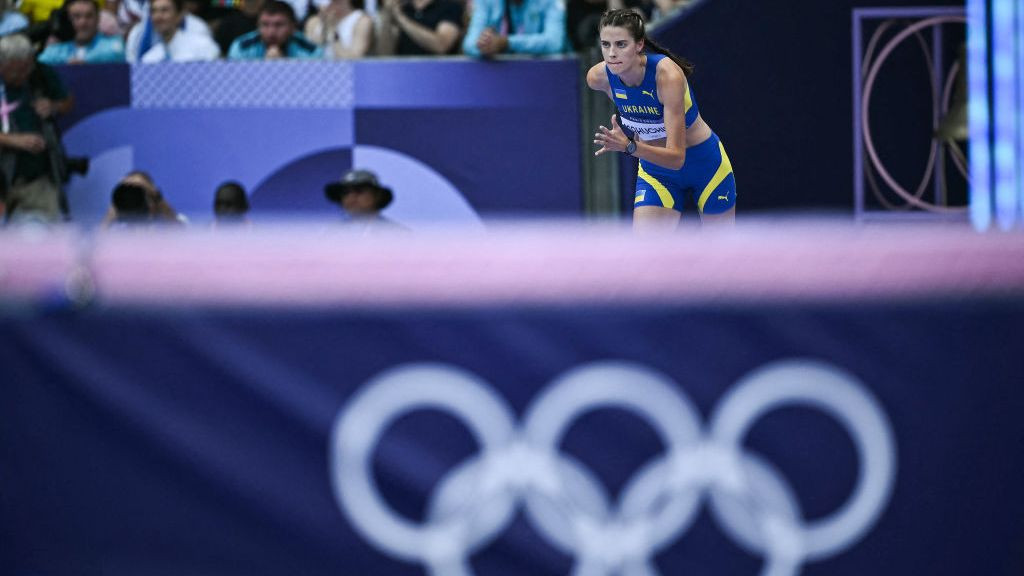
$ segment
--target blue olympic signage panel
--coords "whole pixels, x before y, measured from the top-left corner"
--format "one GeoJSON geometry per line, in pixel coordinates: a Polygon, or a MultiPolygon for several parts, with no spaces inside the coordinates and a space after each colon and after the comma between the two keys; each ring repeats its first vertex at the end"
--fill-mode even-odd
{"type": "Polygon", "coordinates": [[[1024,397],[1018,353],[1024,308],[1016,302],[930,303],[917,305],[875,304],[729,308],[329,311],[98,311],[90,314],[0,318],[0,375],[6,398],[0,405],[0,573],[14,576],[178,574],[397,574],[446,576],[544,574],[1019,574],[1024,566],[1024,498],[1014,488],[1024,476],[1024,397]]]}
{"type": "Polygon", "coordinates": [[[112,189],[123,175],[134,168],[149,171],[176,208],[198,222],[212,219],[213,194],[218,184],[236,179],[250,192],[254,219],[288,217],[338,218],[338,207],[324,199],[323,187],[353,167],[375,170],[396,195],[385,214],[411,228],[443,222],[477,227],[488,219],[527,215],[566,216],[582,213],[578,62],[574,58],[494,62],[455,59],[405,60],[168,63],[148,66],[63,67],[60,71],[80,106],[63,124],[65,145],[71,155],[91,158],[89,175],[73,178],[67,189],[73,219],[84,224],[99,223],[108,208],[112,189]]]}

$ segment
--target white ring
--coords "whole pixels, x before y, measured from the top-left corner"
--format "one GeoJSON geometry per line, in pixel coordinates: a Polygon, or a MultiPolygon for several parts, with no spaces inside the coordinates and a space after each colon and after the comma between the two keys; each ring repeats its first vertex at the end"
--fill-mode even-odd
{"type": "MultiPolygon", "coordinates": [[[[807,559],[814,559],[838,553],[857,540],[879,516],[891,493],[895,464],[895,451],[892,433],[877,401],[851,376],[831,366],[809,361],[785,361],[765,366],[744,378],[722,401],[711,422],[711,439],[723,445],[740,447],[746,433],[763,414],[784,404],[805,404],[821,409],[835,417],[850,433],[860,458],[861,468],[856,487],[848,500],[831,516],[812,522],[801,531],[807,559]]],[[[737,538],[741,530],[727,524],[737,538]]]]}
{"type": "Polygon", "coordinates": [[[722,399],[705,435],[701,431],[698,411],[671,380],[647,368],[625,362],[601,362],[582,366],[555,380],[528,408],[517,433],[511,410],[488,386],[464,371],[445,365],[414,365],[391,370],[374,379],[337,416],[331,435],[331,478],[337,500],[357,531],[375,546],[399,559],[423,563],[435,576],[470,576],[469,555],[504,531],[522,502],[531,525],[553,546],[575,557],[574,574],[601,576],[611,573],[642,576],[657,574],[652,557],[682,536],[692,523],[705,494],[710,493],[713,516],[736,543],[767,556],[761,576],[791,576],[805,561],[831,556],[854,544],[880,516],[891,494],[895,471],[895,442],[881,406],[858,380],[830,365],[805,359],[770,364],[746,376],[722,399]],[[763,458],[744,449],[742,440],[763,414],[787,404],[804,404],[834,416],[851,434],[860,462],[858,482],[846,502],[831,515],[805,524],[795,495],[782,474],[763,458]],[[480,452],[458,465],[439,482],[430,497],[427,521],[418,525],[398,515],[383,501],[372,478],[372,455],[385,429],[399,416],[423,408],[450,413],[469,428],[480,445],[480,452]],[[617,505],[612,507],[602,482],[585,465],[559,450],[564,436],[581,415],[600,408],[621,408],[634,413],[658,432],[666,453],[643,465],[627,482],[617,505]]]}
{"type": "MultiPolygon", "coordinates": [[[[382,549],[404,560],[437,561],[449,552],[445,547],[455,538],[467,537],[463,518],[439,525],[419,526],[395,514],[384,502],[372,477],[371,455],[385,430],[399,416],[415,410],[435,408],[449,411],[469,427],[484,454],[498,450],[508,444],[513,437],[514,425],[510,410],[502,400],[474,376],[448,366],[417,365],[392,370],[372,380],[337,417],[332,431],[332,482],[335,494],[354,525],[366,538],[382,549]]],[[[450,550],[454,555],[464,554],[465,550],[450,550]]]]}

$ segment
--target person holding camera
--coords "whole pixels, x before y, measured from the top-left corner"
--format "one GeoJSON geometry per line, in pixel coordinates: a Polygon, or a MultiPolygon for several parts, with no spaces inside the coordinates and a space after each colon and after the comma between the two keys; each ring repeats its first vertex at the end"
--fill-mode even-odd
{"type": "Polygon", "coordinates": [[[160,191],[151,175],[145,171],[137,170],[127,173],[112,191],[111,203],[100,227],[105,229],[132,226],[159,224],[166,224],[184,227],[188,222],[187,218],[174,209],[160,191]]]}
{"type": "Polygon", "coordinates": [[[19,33],[0,38],[0,173],[0,185],[3,189],[0,202],[6,207],[8,220],[18,212],[51,221],[67,216],[67,208],[62,189],[66,161],[54,123],[55,116],[70,111],[73,100],[51,67],[36,62],[34,49],[27,37],[19,33]]]}
{"type": "Polygon", "coordinates": [[[149,173],[141,170],[136,170],[128,173],[121,179],[112,192],[110,206],[101,224],[101,228],[114,228],[125,225],[138,225],[165,224],[184,226],[188,223],[187,218],[175,210],[164,196],[149,173]]]}
{"type": "Polygon", "coordinates": [[[73,30],[73,36],[71,40],[49,44],[38,57],[38,61],[50,65],[90,63],[125,62],[125,49],[123,39],[117,36],[99,34],[100,9],[96,0],[65,0],[62,8],[73,30]]]}

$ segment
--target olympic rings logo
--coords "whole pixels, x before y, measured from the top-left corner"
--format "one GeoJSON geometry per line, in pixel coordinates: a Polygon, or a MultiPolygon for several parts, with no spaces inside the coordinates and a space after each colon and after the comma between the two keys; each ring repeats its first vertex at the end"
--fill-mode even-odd
{"type": "Polygon", "coordinates": [[[581,366],[559,377],[536,398],[517,427],[513,411],[487,384],[471,374],[449,365],[419,364],[398,367],[373,378],[336,417],[330,441],[330,473],[336,500],[357,531],[377,548],[399,559],[421,563],[436,576],[470,575],[469,557],[502,533],[522,507],[531,526],[556,548],[575,558],[575,574],[657,575],[652,557],[684,535],[696,517],[706,494],[717,523],[741,546],[766,558],[762,574],[780,576],[800,573],[801,564],[837,554],[857,542],[881,515],[891,494],[895,476],[895,443],[882,407],[855,378],[831,365],[805,360],[789,360],[766,365],[745,376],[723,398],[703,431],[698,412],[674,381],[635,363],[601,362],[581,366]],[[742,446],[745,435],[762,415],[782,405],[807,405],[831,415],[849,431],[859,457],[858,482],[844,504],[831,515],[805,523],[794,493],[776,467],[742,446]],[[481,450],[457,466],[440,481],[429,499],[427,520],[419,525],[395,513],[383,499],[372,478],[372,455],[382,434],[400,416],[418,410],[436,410],[453,415],[469,428],[481,450]],[[586,412],[600,408],[623,408],[650,422],[666,447],[665,453],[642,467],[627,482],[617,503],[611,503],[602,484],[583,464],[559,450],[559,444],[575,420],[586,412]]]}

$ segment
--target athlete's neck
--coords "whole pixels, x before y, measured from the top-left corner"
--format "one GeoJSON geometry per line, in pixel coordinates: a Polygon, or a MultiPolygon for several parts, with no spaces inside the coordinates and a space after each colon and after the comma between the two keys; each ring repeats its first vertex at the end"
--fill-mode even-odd
{"type": "Polygon", "coordinates": [[[633,87],[640,85],[643,81],[646,74],[647,56],[644,52],[637,60],[637,65],[636,65],[619,76],[620,79],[625,85],[633,87]]]}

